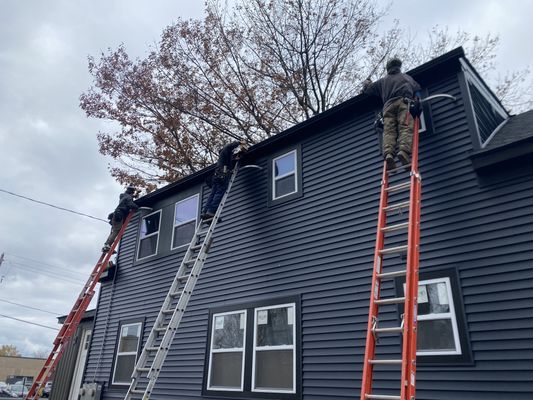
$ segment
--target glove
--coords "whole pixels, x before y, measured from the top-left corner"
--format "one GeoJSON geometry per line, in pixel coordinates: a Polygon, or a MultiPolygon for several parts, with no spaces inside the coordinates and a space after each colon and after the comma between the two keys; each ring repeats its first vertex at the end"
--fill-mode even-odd
{"type": "Polygon", "coordinates": [[[422,106],[419,99],[417,97],[414,101],[410,102],[410,103],[409,111],[413,118],[417,118],[421,115],[422,111],[422,106]]]}

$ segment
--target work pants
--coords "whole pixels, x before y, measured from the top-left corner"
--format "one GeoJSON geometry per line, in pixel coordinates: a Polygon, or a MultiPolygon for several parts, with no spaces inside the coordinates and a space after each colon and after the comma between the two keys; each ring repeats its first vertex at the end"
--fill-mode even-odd
{"type": "Polygon", "coordinates": [[[383,137],[383,155],[386,156],[387,154],[396,155],[398,149],[403,151],[409,155],[411,155],[414,124],[414,121],[409,112],[409,104],[402,98],[390,102],[383,110],[383,122],[384,126],[383,137]]]}
{"type": "Polygon", "coordinates": [[[216,212],[228,185],[228,178],[214,178],[213,183],[211,188],[211,192],[207,200],[207,202],[204,208],[204,212],[215,214],[216,212]]]}
{"type": "Polygon", "coordinates": [[[122,219],[118,220],[112,219],[111,224],[111,231],[105,243],[105,245],[111,246],[115,240],[119,233],[121,229],[123,224],[123,220],[122,219]]]}

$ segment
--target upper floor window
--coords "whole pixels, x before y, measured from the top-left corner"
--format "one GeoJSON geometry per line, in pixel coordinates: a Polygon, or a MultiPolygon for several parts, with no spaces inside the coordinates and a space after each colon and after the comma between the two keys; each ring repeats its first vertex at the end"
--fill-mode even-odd
{"type": "Polygon", "coordinates": [[[272,199],[274,200],[282,198],[298,192],[299,189],[298,184],[298,169],[297,150],[293,150],[289,152],[277,157],[272,160],[272,199]]]}
{"type": "Polygon", "coordinates": [[[197,220],[198,210],[199,195],[197,194],[180,201],[175,204],[173,229],[172,244],[172,249],[189,244],[194,234],[197,220]]]}
{"type": "Polygon", "coordinates": [[[161,211],[159,210],[142,218],[141,223],[140,235],[139,242],[138,259],[146,258],[157,253],[158,244],[159,238],[160,224],[161,218],[161,211]]]}
{"type": "Polygon", "coordinates": [[[117,347],[114,365],[112,381],[113,384],[128,385],[131,383],[131,375],[135,366],[137,356],[139,349],[139,345],[141,334],[142,322],[136,322],[134,323],[122,324],[119,331],[118,347],[117,347]]]}

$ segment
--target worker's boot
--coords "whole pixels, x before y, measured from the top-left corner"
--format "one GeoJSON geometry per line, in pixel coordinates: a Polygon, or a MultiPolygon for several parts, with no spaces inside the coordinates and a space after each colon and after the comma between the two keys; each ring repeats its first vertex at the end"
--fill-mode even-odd
{"type": "Polygon", "coordinates": [[[395,157],[391,154],[386,154],[385,158],[387,170],[391,170],[396,168],[396,164],[394,158],[395,157]]]}
{"type": "Polygon", "coordinates": [[[402,165],[406,167],[406,170],[410,169],[408,167],[410,163],[410,156],[405,151],[401,150],[400,149],[397,156],[402,165]]]}

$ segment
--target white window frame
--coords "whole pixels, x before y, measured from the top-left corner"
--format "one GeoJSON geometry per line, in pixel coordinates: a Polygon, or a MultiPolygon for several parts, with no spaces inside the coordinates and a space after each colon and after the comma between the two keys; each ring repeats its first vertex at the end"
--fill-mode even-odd
{"type": "Polygon", "coordinates": [[[243,310],[238,310],[220,313],[212,314],[212,325],[210,349],[209,358],[209,362],[207,382],[207,390],[225,391],[242,392],[244,387],[245,356],[246,346],[247,312],[246,308],[243,310]],[[241,386],[240,388],[232,388],[217,386],[211,386],[211,379],[212,357],[213,353],[236,352],[241,350],[242,354],[241,386]],[[237,314],[242,314],[240,313],[244,313],[244,322],[243,343],[243,347],[241,348],[217,349],[213,349],[214,336],[215,332],[215,325],[216,317],[221,316],[237,314]]]}
{"type": "Polygon", "coordinates": [[[131,382],[116,382],[115,380],[116,370],[118,363],[117,361],[119,356],[124,355],[135,355],[134,369],[137,362],[137,356],[139,351],[139,347],[142,339],[141,335],[142,333],[142,322],[133,322],[131,323],[126,323],[121,325],[120,328],[119,337],[117,345],[117,351],[115,356],[112,381],[112,385],[122,385],[129,386],[131,382]],[[122,339],[122,332],[124,328],[130,326],[134,325],[138,325],[138,341],[137,348],[135,352],[119,352],[121,339],[122,339]]]}
{"type": "Polygon", "coordinates": [[[419,134],[422,133],[424,133],[427,129],[424,113],[423,111],[422,111],[419,117],[419,134]]]}
{"type": "Polygon", "coordinates": [[[272,160],[272,199],[277,200],[291,195],[298,192],[299,188],[298,185],[298,158],[297,149],[294,149],[277,157],[272,160]],[[294,154],[294,171],[278,176],[275,175],[276,167],[275,161],[279,159],[285,157],[290,154],[294,154]],[[276,196],[276,182],[281,179],[289,176],[294,174],[295,187],[295,191],[280,196],[276,196]]]}
{"type": "Polygon", "coordinates": [[[159,236],[160,232],[162,215],[161,214],[161,210],[160,210],[153,212],[141,218],[141,223],[139,231],[139,235],[137,255],[137,260],[141,260],[157,255],[159,242],[159,236]],[[142,226],[143,220],[153,215],[157,214],[158,213],[160,214],[159,218],[159,222],[158,229],[157,231],[147,235],[143,237],[141,237],[142,233],[142,226]],[[154,253],[144,257],[140,258],[141,240],[151,237],[157,235],[156,248],[154,253]]]}
{"type": "Polygon", "coordinates": [[[296,393],[296,307],[295,303],[289,303],[285,304],[281,304],[262,307],[258,307],[254,309],[254,314],[253,351],[252,370],[251,389],[252,392],[273,393],[289,393],[293,394],[296,393]],[[293,390],[269,389],[257,389],[255,383],[256,355],[257,351],[282,350],[290,350],[291,348],[293,352],[293,390]],[[293,345],[265,346],[256,346],[257,338],[257,316],[259,311],[280,308],[292,307],[293,317],[293,345]]]}
{"type": "Polygon", "coordinates": [[[198,193],[193,195],[176,202],[174,206],[174,214],[171,243],[171,250],[174,250],[182,247],[189,246],[190,242],[185,244],[174,247],[173,247],[175,231],[176,227],[186,224],[194,220],[195,222],[195,229],[197,224],[198,212],[199,199],[199,195],[198,193]],[[189,200],[195,197],[196,197],[196,210],[195,217],[192,219],[187,220],[176,224],[176,211],[177,205],[181,203],[189,200]]]}
{"type": "MultiPolygon", "coordinates": [[[[445,283],[446,286],[450,312],[444,313],[435,313],[422,315],[418,314],[417,317],[417,321],[423,321],[443,319],[450,319],[452,324],[453,337],[455,346],[455,350],[445,350],[435,351],[427,350],[417,351],[417,356],[428,356],[451,355],[462,355],[462,351],[454,303],[451,288],[451,282],[449,277],[441,277],[432,279],[419,281],[419,287],[422,285],[426,285],[438,283],[445,283]]],[[[404,294],[405,292],[405,285],[404,283],[404,294]]]]}

